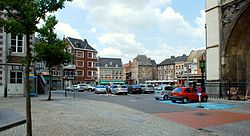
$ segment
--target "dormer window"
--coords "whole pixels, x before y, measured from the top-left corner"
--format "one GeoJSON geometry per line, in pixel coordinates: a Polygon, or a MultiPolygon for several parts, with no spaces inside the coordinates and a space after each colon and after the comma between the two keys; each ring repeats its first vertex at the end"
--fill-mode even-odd
{"type": "Polygon", "coordinates": [[[117,63],[115,67],[118,68],[118,64],[117,63]]]}
{"type": "Polygon", "coordinates": [[[108,64],[105,64],[105,67],[108,67],[108,64]]]}
{"type": "Polygon", "coordinates": [[[112,65],[112,62],[110,62],[110,65],[112,65]]]}

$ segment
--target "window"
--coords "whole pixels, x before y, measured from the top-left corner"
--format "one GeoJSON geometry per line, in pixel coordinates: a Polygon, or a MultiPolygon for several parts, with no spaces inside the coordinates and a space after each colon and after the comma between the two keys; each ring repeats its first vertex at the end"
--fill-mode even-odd
{"type": "Polygon", "coordinates": [[[84,65],[83,61],[77,61],[77,66],[81,67],[85,66],[84,65]]]}
{"type": "Polygon", "coordinates": [[[77,71],[77,76],[83,76],[83,71],[77,71]]]}
{"type": "Polygon", "coordinates": [[[89,52],[88,54],[88,58],[93,58],[93,53],[89,52]]]}
{"type": "Polygon", "coordinates": [[[84,58],[83,52],[81,51],[77,51],[76,56],[79,57],[84,58]]]}
{"type": "Polygon", "coordinates": [[[93,53],[93,58],[96,58],[96,53],[93,53]]]}
{"type": "Polygon", "coordinates": [[[23,48],[24,43],[23,45],[23,39],[24,39],[22,35],[17,36],[13,35],[11,35],[11,46],[12,52],[20,53],[24,52],[23,51],[24,46],[23,48]]]}
{"type": "Polygon", "coordinates": [[[187,93],[191,93],[191,92],[190,88],[186,88],[185,92],[187,93]]]}
{"type": "Polygon", "coordinates": [[[22,82],[22,72],[10,72],[10,83],[16,83],[21,84],[22,82]]]}
{"type": "Polygon", "coordinates": [[[88,77],[92,77],[93,75],[93,71],[88,71],[88,77]]]}
{"type": "Polygon", "coordinates": [[[92,68],[93,66],[93,62],[89,61],[88,62],[88,67],[92,68]]]}
{"type": "Polygon", "coordinates": [[[52,70],[52,75],[56,75],[56,70],[52,70]]]}

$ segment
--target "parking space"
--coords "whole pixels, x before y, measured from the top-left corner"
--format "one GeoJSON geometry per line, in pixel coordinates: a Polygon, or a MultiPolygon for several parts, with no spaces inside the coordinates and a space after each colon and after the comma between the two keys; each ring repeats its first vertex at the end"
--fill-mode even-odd
{"type": "MultiPolygon", "coordinates": [[[[240,107],[239,105],[229,104],[222,103],[208,102],[204,102],[203,104],[202,102],[202,107],[203,105],[204,109],[211,110],[218,110],[232,108],[236,108],[240,107]]],[[[173,102],[169,100],[164,100],[166,101],[158,101],[162,103],[176,105],[183,106],[195,108],[198,106],[199,106],[200,103],[198,102],[192,102],[184,104],[180,102],[173,103],[173,102]]]]}

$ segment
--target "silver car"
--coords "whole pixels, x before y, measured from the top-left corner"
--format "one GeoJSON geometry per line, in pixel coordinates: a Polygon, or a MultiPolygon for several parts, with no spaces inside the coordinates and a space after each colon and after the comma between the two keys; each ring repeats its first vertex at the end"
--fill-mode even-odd
{"type": "Polygon", "coordinates": [[[107,93],[107,89],[106,86],[102,85],[97,85],[95,88],[95,92],[93,93],[98,94],[102,93],[106,94],[107,93]]]}
{"type": "Polygon", "coordinates": [[[123,94],[127,95],[128,91],[128,89],[126,85],[114,85],[112,86],[111,87],[111,93],[114,94],[123,94]]]}
{"type": "Polygon", "coordinates": [[[154,96],[156,100],[163,99],[161,100],[166,100],[170,98],[170,94],[174,89],[175,88],[171,86],[167,86],[164,85],[160,86],[159,86],[155,88],[154,93],[155,93],[154,96]]]}
{"type": "Polygon", "coordinates": [[[140,85],[142,89],[142,93],[154,93],[154,88],[152,84],[140,84],[140,85]]]}

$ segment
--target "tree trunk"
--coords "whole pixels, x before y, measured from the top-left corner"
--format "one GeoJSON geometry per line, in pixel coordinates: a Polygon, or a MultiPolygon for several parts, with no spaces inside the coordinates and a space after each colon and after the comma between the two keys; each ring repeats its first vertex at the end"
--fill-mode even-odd
{"type": "Polygon", "coordinates": [[[32,57],[31,54],[30,41],[29,43],[30,39],[29,41],[30,34],[26,34],[26,46],[27,48],[26,57],[25,74],[26,79],[25,81],[26,97],[26,121],[27,119],[26,124],[27,136],[32,136],[32,124],[31,111],[31,107],[30,90],[30,82],[29,77],[31,61],[32,57]]]}
{"type": "Polygon", "coordinates": [[[51,69],[50,65],[48,65],[49,73],[49,89],[48,100],[51,100],[51,69]]]}

